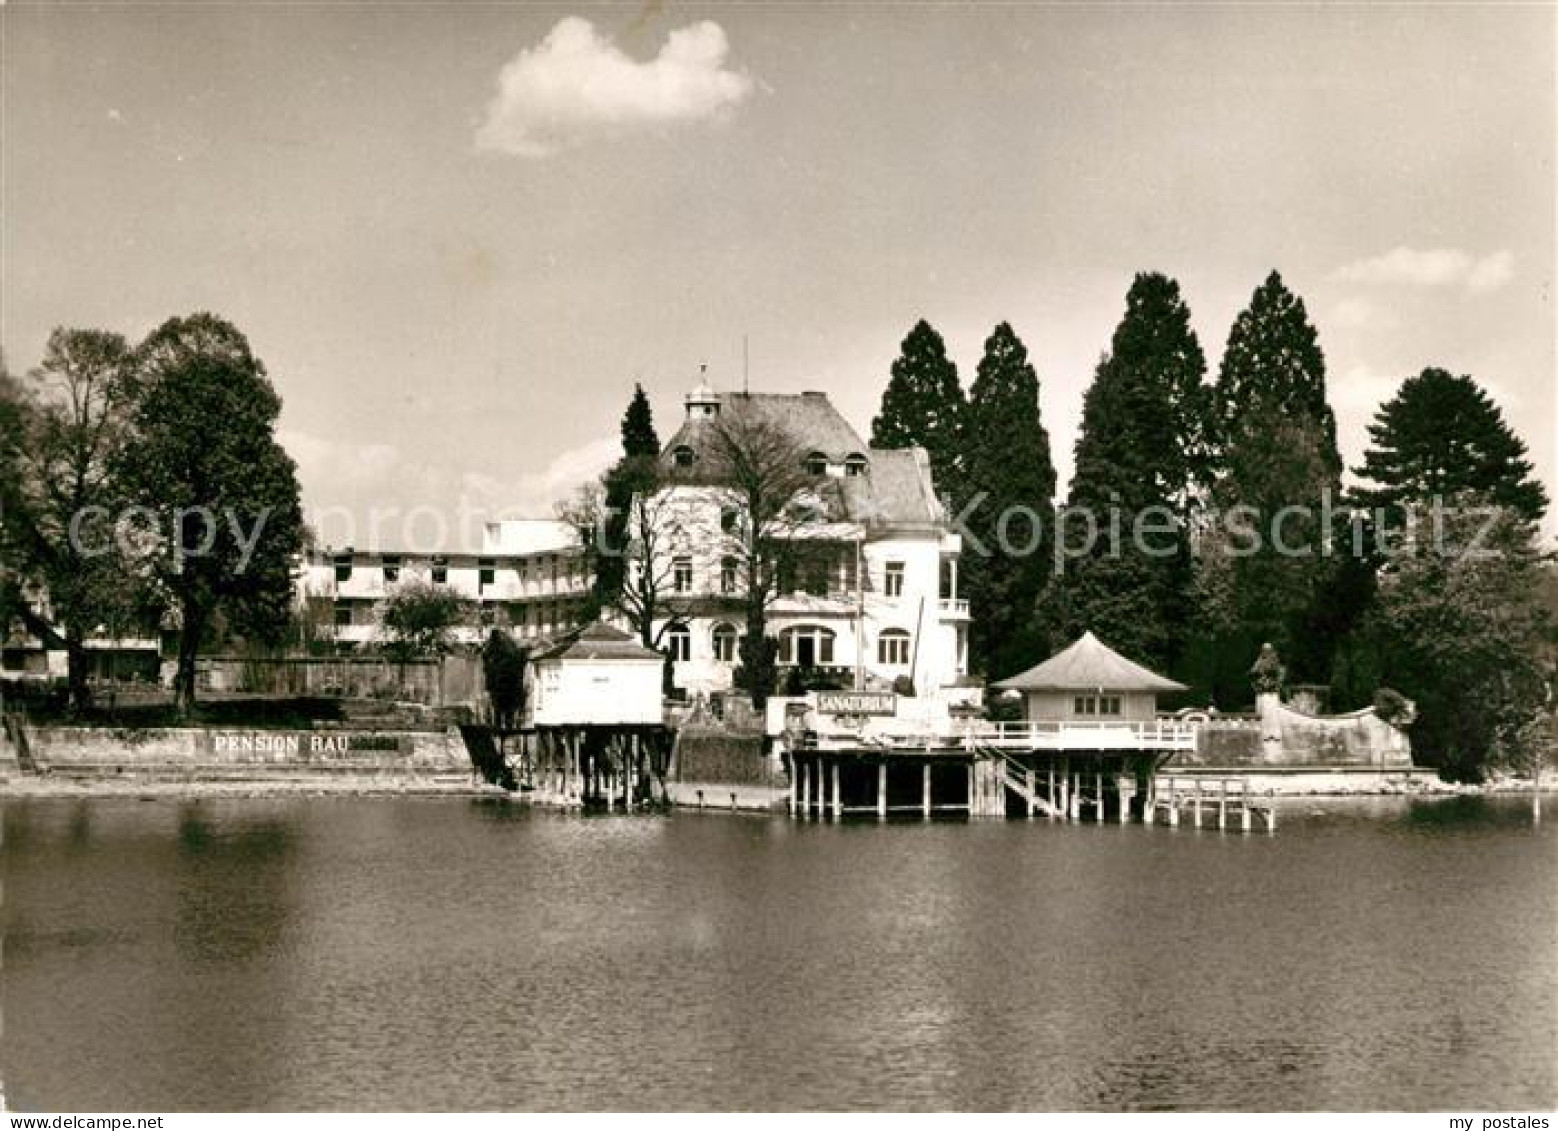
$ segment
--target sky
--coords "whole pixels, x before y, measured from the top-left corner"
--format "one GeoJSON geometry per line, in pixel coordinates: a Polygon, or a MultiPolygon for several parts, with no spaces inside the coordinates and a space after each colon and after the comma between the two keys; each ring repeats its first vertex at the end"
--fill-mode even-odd
{"type": "Polygon", "coordinates": [[[11,1],[0,12],[0,344],[13,371],[36,365],[53,326],[109,327],[137,340],[167,317],[211,309],[244,330],[285,402],[278,427],[326,541],[365,543],[370,511],[540,515],[612,459],[632,383],[643,382],[667,439],[703,364],[719,389],[749,386],[762,391],[825,390],[865,436],[904,334],[922,316],[942,331],[967,385],[992,326],[1008,320],[1029,347],[1062,484],[1068,480],[1083,394],[1139,270],[1178,278],[1213,373],[1235,316],[1272,268],[1304,299],[1320,334],[1345,459],[1358,463],[1372,414],[1406,377],[1431,364],[1476,377],[1502,406],[1558,500],[1558,380],[1554,311],[1555,8],[1548,5],[1243,6],[679,4],[598,7],[497,4],[33,5],[11,1]]]}

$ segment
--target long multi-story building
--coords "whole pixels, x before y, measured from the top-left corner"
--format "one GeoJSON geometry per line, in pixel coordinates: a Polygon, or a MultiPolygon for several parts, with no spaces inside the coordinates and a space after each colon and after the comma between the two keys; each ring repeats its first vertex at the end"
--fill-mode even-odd
{"type": "Polygon", "coordinates": [[[577,627],[583,617],[591,582],[575,531],[566,523],[550,520],[512,520],[484,524],[479,545],[434,553],[323,547],[310,554],[302,573],[300,599],[306,610],[316,610],[315,634],[347,647],[382,643],[381,618],[385,601],[396,586],[414,579],[446,587],[475,604],[476,615],[454,633],[460,643],[478,643],[490,626],[505,627],[522,640],[550,639],[577,627]]]}
{"type": "Polygon", "coordinates": [[[968,602],[958,595],[958,562],[962,547],[936,494],[928,459],[923,449],[871,449],[823,394],[718,393],[703,384],[685,398],[686,417],[662,453],[665,485],[649,502],[666,516],[667,533],[647,555],[670,593],[655,628],[674,663],[675,682],[692,693],[730,689],[744,626],[746,548],[740,535],[743,503],[719,465],[721,441],[741,423],[785,438],[803,476],[781,536],[789,541],[767,611],[767,633],[778,640],[781,671],[799,668],[843,688],[888,689],[910,682],[920,697],[967,687],[968,602]]]}

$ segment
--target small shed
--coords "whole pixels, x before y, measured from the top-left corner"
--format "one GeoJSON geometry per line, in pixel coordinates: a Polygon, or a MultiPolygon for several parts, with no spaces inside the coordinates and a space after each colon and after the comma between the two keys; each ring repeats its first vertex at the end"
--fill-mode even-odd
{"type": "Polygon", "coordinates": [[[1023,695],[1025,717],[1031,721],[1151,721],[1157,714],[1157,695],[1185,691],[1187,686],[1157,674],[1115,651],[1088,631],[1065,649],[1027,671],[993,684],[996,689],[1017,691],[1023,695]]]}
{"type": "Polygon", "coordinates": [[[533,659],[535,678],[532,701],[532,724],[538,727],[658,726],[663,722],[662,681],[664,657],[619,628],[597,621],[567,640],[537,654],[533,659]]]}

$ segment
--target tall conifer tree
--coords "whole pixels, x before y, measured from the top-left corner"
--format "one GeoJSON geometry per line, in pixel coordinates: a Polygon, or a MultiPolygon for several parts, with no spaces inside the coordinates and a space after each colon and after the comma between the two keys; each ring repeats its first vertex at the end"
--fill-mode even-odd
{"type": "Polygon", "coordinates": [[[634,496],[651,492],[658,483],[657,464],[661,444],[654,426],[651,406],[641,384],[635,383],[634,391],[620,425],[623,455],[604,477],[604,530],[596,532],[605,542],[588,555],[595,565],[590,614],[594,615],[617,599],[626,580],[626,542],[629,530],[629,515],[634,496]]]}
{"type": "Polygon", "coordinates": [[[1040,659],[1048,643],[1037,621],[1035,604],[1046,578],[1050,555],[1056,478],[1047,433],[1041,421],[1038,378],[1028,359],[1026,347],[1007,323],[1002,322],[987,339],[969,399],[963,445],[963,518],[967,531],[961,567],[972,615],[970,646],[973,667],[992,676],[1006,676],[1040,659]]]}
{"type": "Polygon", "coordinates": [[[1193,573],[1190,543],[1191,513],[1206,475],[1209,388],[1203,383],[1206,362],[1177,283],[1160,273],[1138,273],[1126,297],[1126,309],[1086,396],[1068,502],[1067,551],[1080,554],[1092,519],[1100,534],[1090,553],[1067,561],[1058,599],[1049,617],[1068,638],[1087,630],[1153,665],[1172,668],[1181,657],[1193,603],[1193,573]]]}
{"type": "Polygon", "coordinates": [[[1211,499],[1220,522],[1203,539],[1199,578],[1204,630],[1197,683],[1219,700],[1236,701],[1249,695],[1245,671],[1262,642],[1274,642],[1297,679],[1327,679],[1338,637],[1352,620],[1325,603],[1339,564],[1333,541],[1338,532],[1324,526],[1325,500],[1337,501],[1342,464],[1337,445],[1334,415],[1327,401],[1324,357],[1303,303],[1273,270],[1231,327],[1214,393],[1216,473],[1211,499]]]}
{"type": "Polygon", "coordinates": [[[946,498],[960,497],[957,488],[961,424],[966,404],[955,363],[948,357],[942,336],[923,319],[917,322],[902,343],[900,356],[894,361],[878,414],[873,421],[872,447],[892,449],[920,446],[927,450],[937,491],[946,498]]]}

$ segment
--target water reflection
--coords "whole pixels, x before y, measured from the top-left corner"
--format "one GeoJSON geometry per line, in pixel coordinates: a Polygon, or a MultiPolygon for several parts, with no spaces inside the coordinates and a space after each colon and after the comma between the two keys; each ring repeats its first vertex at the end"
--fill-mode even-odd
{"type": "Polygon", "coordinates": [[[1553,1061],[1558,841],[1517,799],[1328,801],[1288,818],[1275,838],[1179,829],[988,822],[833,826],[721,815],[580,818],[484,799],[16,802],[5,805],[7,1082],[14,1097],[61,1108],[1203,1108],[1547,1107],[1558,1098],[1553,1061]]]}

